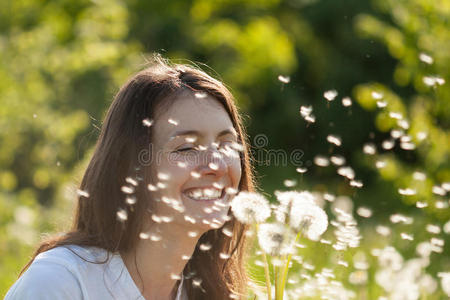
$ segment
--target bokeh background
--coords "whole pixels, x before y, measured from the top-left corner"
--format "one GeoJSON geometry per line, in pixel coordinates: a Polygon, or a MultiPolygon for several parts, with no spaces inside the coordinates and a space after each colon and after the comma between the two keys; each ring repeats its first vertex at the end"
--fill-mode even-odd
{"type": "MultiPolygon", "coordinates": [[[[242,111],[256,155],[255,163],[260,188],[269,198],[276,189],[308,190],[351,198],[355,210],[363,205],[372,211],[370,218],[354,215],[362,234],[361,246],[345,253],[350,260],[355,251],[364,251],[370,259],[370,249],[392,245],[407,259],[416,256],[416,244],[434,237],[445,242],[440,253],[433,253],[427,272],[437,279],[436,274],[450,270],[448,223],[449,217],[450,153],[450,2],[446,0],[177,0],[164,1],[111,0],[2,0],[0,7],[0,296],[5,294],[43,235],[61,232],[69,226],[77,188],[101,126],[103,116],[114,95],[129,76],[144,67],[148,57],[155,52],[181,63],[194,63],[212,75],[223,80],[232,90],[242,111]],[[280,149],[288,153],[300,149],[302,154],[296,165],[276,163],[260,156],[262,149],[253,144],[253,138],[259,134],[267,137],[263,150],[280,149]],[[336,173],[337,165],[317,166],[317,156],[328,158],[334,154],[344,157],[364,186],[358,188],[336,173]],[[392,139],[392,130],[403,130],[404,141],[398,138],[393,149],[383,149],[383,141],[392,139]],[[299,112],[301,106],[312,106],[316,122],[307,123],[299,112]],[[414,218],[412,224],[391,223],[390,216],[400,213],[414,218]],[[384,224],[392,230],[388,235],[377,234],[374,230],[378,224],[384,224]],[[333,145],[326,140],[330,134],[341,137],[342,145],[333,145]],[[335,89],[338,94],[332,102],[324,99],[324,92],[335,89]],[[340,100],[350,96],[353,105],[345,107],[340,100]],[[438,226],[441,230],[427,231],[427,224],[438,226]],[[402,238],[401,233],[412,234],[413,240],[402,238]],[[308,169],[303,175],[298,172],[298,167],[308,169]],[[408,195],[407,188],[415,191],[408,195]]],[[[376,299],[385,292],[373,279],[377,268],[369,269],[369,281],[360,290],[359,299],[376,299]]],[[[321,265],[334,258],[331,250],[320,254],[321,265]]],[[[339,272],[345,286],[353,286],[347,280],[351,268],[339,272]]],[[[439,287],[428,299],[445,299],[439,287]]]]}

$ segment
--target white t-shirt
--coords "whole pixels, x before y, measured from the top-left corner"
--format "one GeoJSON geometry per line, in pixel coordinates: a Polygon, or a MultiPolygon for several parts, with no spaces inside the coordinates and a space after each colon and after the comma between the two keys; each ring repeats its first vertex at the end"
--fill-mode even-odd
{"type": "MultiPolygon", "coordinates": [[[[108,261],[101,264],[107,257],[108,252],[102,248],[71,246],[61,246],[39,254],[28,268],[9,290],[4,300],[26,300],[30,299],[43,300],[65,299],[70,300],[89,300],[118,299],[145,300],[130,275],[119,253],[110,253],[108,261]]],[[[182,281],[178,290],[176,299],[181,299],[182,281]]]]}

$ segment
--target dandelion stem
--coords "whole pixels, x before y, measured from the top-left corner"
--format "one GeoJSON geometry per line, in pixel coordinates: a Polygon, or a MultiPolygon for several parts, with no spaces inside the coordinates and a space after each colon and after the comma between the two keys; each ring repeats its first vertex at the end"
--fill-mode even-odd
{"type": "MultiPolygon", "coordinates": [[[[265,252],[263,252],[262,255],[263,256],[264,268],[266,284],[268,299],[268,300],[272,300],[271,289],[271,282],[270,278],[269,267],[267,257],[265,252]]],[[[258,231],[258,224],[256,224],[256,231],[258,231]]]]}
{"type": "MultiPolygon", "coordinates": [[[[274,266],[275,270],[276,270],[275,281],[275,286],[276,300],[282,300],[283,298],[283,288],[282,284],[283,280],[282,273],[283,273],[282,266],[274,266]]],[[[284,262],[287,256],[283,256],[282,259],[284,262]]]]}
{"type": "MultiPolygon", "coordinates": [[[[281,299],[284,299],[282,298],[283,296],[285,287],[288,273],[289,265],[292,257],[292,253],[290,253],[287,257],[286,263],[284,267],[283,274],[283,275],[281,278],[281,284],[279,288],[279,292],[281,296],[280,300],[281,299]]],[[[299,238],[300,236],[300,232],[299,232],[296,237],[293,243],[295,247],[295,244],[299,238]]]]}

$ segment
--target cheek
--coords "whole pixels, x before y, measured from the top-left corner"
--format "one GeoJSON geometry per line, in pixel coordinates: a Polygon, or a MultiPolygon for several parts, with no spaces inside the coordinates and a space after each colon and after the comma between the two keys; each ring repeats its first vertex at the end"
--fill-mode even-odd
{"type": "Polygon", "coordinates": [[[183,184],[190,178],[190,174],[193,169],[192,164],[182,159],[171,157],[168,155],[164,155],[158,162],[154,164],[153,169],[154,176],[153,177],[155,183],[161,182],[166,184],[167,188],[165,189],[164,194],[172,194],[178,191],[183,184]]]}
{"type": "Polygon", "coordinates": [[[233,187],[236,188],[238,188],[241,178],[242,172],[241,161],[238,159],[234,160],[229,166],[229,171],[233,187]]]}

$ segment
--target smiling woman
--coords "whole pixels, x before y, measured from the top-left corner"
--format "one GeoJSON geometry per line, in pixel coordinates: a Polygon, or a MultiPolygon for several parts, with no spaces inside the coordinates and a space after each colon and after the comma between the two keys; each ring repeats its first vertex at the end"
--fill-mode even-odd
{"type": "Polygon", "coordinates": [[[243,263],[247,228],[236,220],[230,212],[230,202],[236,191],[253,191],[253,179],[243,127],[232,96],[223,84],[197,69],[186,65],[173,65],[157,56],[152,65],[134,76],[120,89],[107,113],[95,151],[84,175],[78,194],[78,203],[71,231],[42,243],[17,281],[6,295],[6,299],[215,299],[244,298],[247,279],[243,263]],[[150,163],[142,162],[142,153],[150,148],[150,163]]]}

